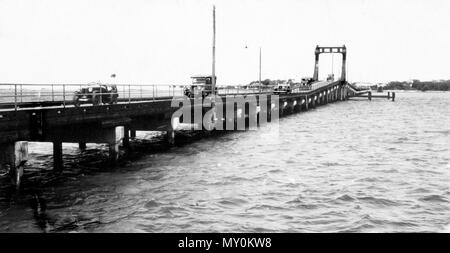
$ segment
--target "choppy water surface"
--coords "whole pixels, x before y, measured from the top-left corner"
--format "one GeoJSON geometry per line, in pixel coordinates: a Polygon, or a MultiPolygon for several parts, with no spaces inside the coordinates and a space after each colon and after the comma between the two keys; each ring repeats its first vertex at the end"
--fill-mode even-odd
{"type": "Polygon", "coordinates": [[[7,186],[7,179],[0,179],[0,232],[37,232],[41,231],[76,232],[351,232],[448,231],[450,216],[450,93],[397,93],[397,101],[393,103],[384,99],[351,101],[327,105],[313,110],[280,119],[279,127],[272,123],[256,131],[239,132],[201,139],[167,150],[161,137],[135,143],[136,156],[123,160],[119,167],[114,169],[104,165],[107,150],[101,145],[89,145],[87,151],[80,152],[75,145],[64,145],[66,169],[61,176],[51,172],[51,145],[35,143],[30,144],[31,159],[27,168],[22,191],[16,192],[7,186]],[[36,198],[47,205],[44,211],[35,212],[36,198]]]}

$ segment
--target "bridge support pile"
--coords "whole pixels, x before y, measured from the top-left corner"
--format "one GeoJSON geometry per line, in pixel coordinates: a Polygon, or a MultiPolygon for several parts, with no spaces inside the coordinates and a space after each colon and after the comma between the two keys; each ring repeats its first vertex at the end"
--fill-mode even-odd
{"type": "Polygon", "coordinates": [[[392,101],[395,101],[395,92],[387,92],[387,95],[381,94],[372,94],[372,92],[370,91],[366,91],[363,93],[357,94],[353,97],[359,97],[366,98],[367,96],[368,100],[372,100],[374,98],[387,98],[388,100],[392,99],[392,101]]]}
{"type": "Polygon", "coordinates": [[[173,129],[169,129],[166,134],[167,134],[167,140],[170,145],[175,145],[175,131],[173,129]]]}
{"type": "Polygon", "coordinates": [[[79,145],[79,149],[83,151],[86,150],[87,147],[85,142],[80,142],[79,145]]]}
{"type": "Polygon", "coordinates": [[[80,149],[86,149],[86,143],[104,143],[108,145],[109,154],[109,158],[111,165],[115,165],[119,157],[119,145],[122,144],[127,149],[129,142],[129,137],[125,130],[125,126],[119,126],[117,127],[111,127],[96,129],[98,128],[89,128],[85,129],[81,128],[63,129],[56,129],[50,134],[45,137],[42,141],[47,142],[49,141],[53,143],[53,165],[55,171],[60,171],[64,168],[63,159],[63,142],[72,143],[79,143],[80,149]]]}
{"type": "Polygon", "coordinates": [[[0,152],[0,169],[5,172],[10,173],[9,174],[14,185],[19,186],[21,182],[21,178],[23,174],[23,168],[25,164],[28,159],[28,142],[24,141],[20,141],[12,143],[5,143],[1,145],[0,152]]]}

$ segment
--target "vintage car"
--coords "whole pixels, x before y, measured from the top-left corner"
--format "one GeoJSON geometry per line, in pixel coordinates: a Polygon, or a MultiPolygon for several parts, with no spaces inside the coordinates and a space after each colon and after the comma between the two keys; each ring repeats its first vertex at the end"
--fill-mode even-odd
{"type": "Polygon", "coordinates": [[[327,82],[334,82],[335,80],[334,74],[329,74],[327,78],[327,82]]]}
{"type": "Polygon", "coordinates": [[[315,80],[311,77],[303,77],[301,80],[301,82],[302,86],[307,87],[311,86],[311,85],[314,81],[315,80]]]}
{"type": "Polygon", "coordinates": [[[81,89],[75,92],[73,100],[76,107],[79,107],[83,103],[91,103],[94,105],[109,104],[113,104],[117,103],[118,99],[118,93],[116,85],[112,85],[97,83],[90,83],[85,86],[81,87],[81,89]]]}
{"type": "Polygon", "coordinates": [[[274,93],[278,94],[279,93],[283,93],[288,94],[292,92],[291,85],[288,83],[278,83],[278,84],[274,89],[274,93]]]}
{"type": "MultiPolygon", "coordinates": [[[[190,98],[194,98],[194,96],[197,96],[206,97],[212,93],[212,77],[210,76],[206,76],[198,75],[200,76],[195,76],[191,77],[192,81],[192,84],[184,88],[184,95],[190,98]]],[[[215,92],[217,95],[217,88],[215,92]]],[[[217,80],[217,76],[215,79],[217,80]]]]}

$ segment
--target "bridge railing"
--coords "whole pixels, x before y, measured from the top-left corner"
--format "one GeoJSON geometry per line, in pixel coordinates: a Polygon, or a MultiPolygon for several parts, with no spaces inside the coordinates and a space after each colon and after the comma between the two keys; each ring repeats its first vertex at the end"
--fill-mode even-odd
{"type": "MultiPolygon", "coordinates": [[[[3,104],[3,107],[12,106],[16,109],[24,105],[45,104],[49,105],[58,104],[64,106],[74,104],[75,92],[79,96],[88,95],[92,95],[92,92],[82,93],[81,88],[90,86],[84,84],[0,84],[0,109],[3,104]]],[[[119,84],[116,85],[118,98],[118,102],[132,102],[138,100],[152,100],[183,95],[184,85],[153,85],[119,84]]],[[[104,89],[98,89],[97,95],[101,99],[115,92],[110,91],[104,92],[104,89]]],[[[98,87],[96,84],[92,87],[98,87]]]]}
{"type": "MultiPolygon", "coordinates": [[[[79,96],[88,95],[92,95],[92,92],[82,93],[81,88],[90,86],[85,84],[6,84],[4,83],[0,85],[0,109],[9,109],[14,108],[15,110],[26,107],[41,106],[67,106],[75,104],[75,92],[79,96]]],[[[169,99],[175,96],[183,96],[185,88],[191,85],[144,84],[115,84],[118,97],[118,103],[130,103],[138,101],[151,101],[163,99],[169,99]]],[[[245,94],[255,94],[265,92],[271,92],[272,90],[268,88],[251,88],[240,86],[217,86],[217,91],[219,95],[245,94]]],[[[100,103],[107,103],[101,100],[115,92],[102,92],[101,89],[97,94],[100,99],[100,103]]],[[[92,105],[92,101],[87,103],[92,105]]],[[[92,87],[98,87],[96,84],[92,87]]],[[[111,85],[106,86],[111,88],[111,85]]]]}
{"type": "MultiPolygon", "coordinates": [[[[81,88],[90,86],[85,84],[0,84],[0,109],[10,109],[14,108],[15,110],[26,107],[43,106],[71,106],[75,104],[75,93],[78,92],[78,96],[87,95],[92,95],[91,91],[85,94],[81,93],[81,88]]],[[[191,85],[144,84],[115,84],[117,91],[118,99],[118,103],[130,103],[140,101],[151,101],[165,99],[170,99],[175,96],[183,96],[185,88],[191,85]]],[[[237,85],[233,86],[217,86],[217,91],[219,95],[228,95],[274,93],[274,87],[249,87],[237,85]]],[[[326,82],[318,82],[311,85],[298,87],[292,90],[291,93],[298,93],[307,92],[329,84],[326,82]]],[[[108,102],[102,100],[107,96],[112,94],[111,91],[105,92],[100,92],[96,93],[100,98],[100,104],[108,102]]],[[[279,95],[285,92],[287,91],[278,91],[279,95]]],[[[86,103],[92,105],[92,101],[86,103]]],[[[93,87],[99,87],[94,84],[93,87]]]]}

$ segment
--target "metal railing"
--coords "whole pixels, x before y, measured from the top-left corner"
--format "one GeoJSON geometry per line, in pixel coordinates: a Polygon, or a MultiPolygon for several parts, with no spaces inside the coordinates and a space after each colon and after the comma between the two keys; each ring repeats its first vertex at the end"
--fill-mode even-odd
{"type": "MultiPolygon", "coordinates": [[[[7,84],[4,83],[0,85],[0,110],[13,108],[17,110],[21,108],[38,106],[73,106],[76,104],[75,97],[76,92],[77,96],[92,95],[92,91],[84,94],[80,92],[83,87],[89,87],[89,85],[83,84],[7,84]]],[[[116,90],[104,92],[101,90],[95,94],[99,99],[99,104],[104,104],[110,102],[106,99],[113,94],[117,94],[117,103],[131,103],[141,101],[152,101],[164,99],[170,99],[175,96],[183,96],[185,88],[191,85],[186,85],[128,84],[115,84],[116,90]]],[[[263,94],[274,93],[274,87],[249,87],[236,85],[238,86],[217,86],[217,91],[218,95],[263,94]]],[[[308,86],[297,87],[289,92],[285,91],[276,91],[279,93],[300,93],[307,92],[328,85],[328,82],[318,82],[308,86]]],[[[88,105],[93,105],[93,102],[87,102],[88,105]]],[[[106,85],[109,89],[112,85],[106,85]]],[[[91,87],[98,87],[98,85],[94,85],[91,87]]]]}
{"type": "MultiPolygon", "coordinates": [[[[81,93],[83,87],[89,87],[89,85],[83,84],[0,84],[0,109],[5,108],[11,108],[18,109],[25,106],[38,105],[60,105],[65,106],[75,104],[75,96],[93,96],[92,92],[81,93]]],[[[100,104],[103,104],[105,97],[117,93],[118,103],[139,101],[154,100],[168,98],[175,96],[182,96],[184,92],[184,85],[144,85],[118,84],[115,91],[110,90],[111,85],[103,86],[105,88],[98,88],[100,85],[92,85],[93,89],[98,91],[94,94],[100,99],[100,104]]]]}

